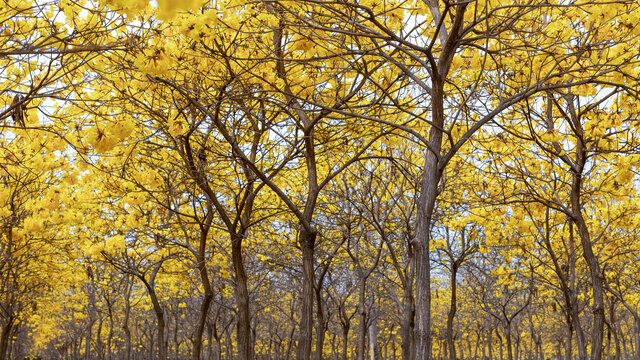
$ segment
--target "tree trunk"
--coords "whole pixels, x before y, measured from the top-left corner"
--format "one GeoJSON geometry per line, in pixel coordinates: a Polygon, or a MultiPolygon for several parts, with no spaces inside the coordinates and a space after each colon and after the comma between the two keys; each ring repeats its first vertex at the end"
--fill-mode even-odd
{"type": "Polygon", "coordinates": [[[323,350],[326,331],[326,323],[324,311],[324,307],[322,301],[322,284],[318,284],[315,289],[316,309],[317,318],[316,329],[316,349],[314,353],[313,360],[322,360],[323,356],[322,351],[323,350]]]}
{"type": "MultiPolygon", "coordinates": [[[[442,173],[441,165],[439,160],[441,155],[443,131],[445,127],[444,100],[445,96],[444,86],[453,56],[458,45],[456,41],[464,20],[464,15],[468,2],[463,2],[456,6],[454,20],[448,36],[445,27],[441,28],[440,38],[442,49],[436,65],[431,68],[431,125],[429,132],[428,145],[424,155],[425,159],[421,182],[419,197],[416,209],[417,213],[416,226],[413,242],[415,250],[416,291],[415,336],[415,360],[431,360],[432,341],[431,322],[431,297],[430,256],[429,247],[432,218],[438,192],[438,186],[442,173]]],[[[441,18],[438,1],[428,0],[427,2],[435,18],[441,18]]]]}
{"type": "Polygon", "coordinates": [[[250,324],[249,297],[247,281],[247,277],[242,256],[242,235],[238,235],[232,238],[232,259],[236,281],[236,298],[238,310],[237,336],[238,342],[238,360],[252,360],[254,356],[250,340],[250,324]]]}
{"type": "MultiPolygon", "coordinates": [[[[570,198],[572,218],[577,227],[577,231],[580,239],[583,250],[583,256],[588,266],[592,285],[593,309],[593,319],[591,333],[591,353],[590,360],[602,360],[602,353],[605,312],[604,306],[603,283],[599,263],[593,250],[589,231],[583,217],[581,201],[582,179],[585,165],[587,160],[586,147],[582,139],[584,132],[579,118],[575,117],[574,123],[575,131],[578,136],[576,147],[576,158],[573,171],[570,198]]],[[[569,99],[569,104],[572,104],[573,99],[569,99]]]]}
{"type": "Polygon", "coordinates": [[[208,272],[206,268],[205,254],[206,238],[206,234],[201,235],[199,251],[197,261],[197,267],[200,275],[200,279],[204,290],[204,296],[200,308],[199,317],[193,337],[193,351],[192,356],[193,360],[200,360],[202,352],[202,339],[206,321],[211,303],[213,299],[213,294],[210,281],[208,276],[208,272]]]}
{"type": "Polygon", "coordinates": [[[498,337],[499,343],[500,360],[503,360],[503,352],[504,354],[503,347],[503,340],[499,333],[497,329],[496,330],[496,336],[498,337]]]}
{"type": "Polygon", "coordinates": [[[591,353],[590,360],[602,360],[604,323],[604,307],[603,284],[602,278],[600,275],[600,267],[597,259],[593,251],[590,235],[580,209],[580,203],[575,193],[580,191],[579,186],[580,180],[578,175],[574,175],[574,186],[579,189],[572,191],[572,196],[571,200],[574,216],[583,248],[583,256],[589,268],[592,283],[593,303],[593,322],[591,334],[591,353]]]}
{"type": "Polygon", "coordinates": [[[367,321],[367,315],[365,305],[365,280],[364,276],[360,276],[359,296],[359,300],[358,309],[360,316],[358,331],[357,360],[365,360],[365,345],[366,341],[367,321]]]}
{"type": "Polygon", "coordinates": [[[342,330],[343,339],[342,354],[342,360],[347,360],[348,358],[348,337],[349,327],[343,327],[342,330]]]}
{"type": "Polygon", "coordinates": [[[407,281],[408,286],[405,286],[403,300],[403,312],[401,324],[401,344],[402,360],[412,360],[413,338],[413,324],[415,311],[411,283],[407,281]]]}
{"type": "Polygon", "coordinates": [[[611,317],[612,330],[614,339],[615,349],[615,355],[614,359],[617,360],[621,360],[621,349],[619,336],[618,331],[618,326],[616,322],[615,315],[615,311],[612,305],[611,310],[611,314],[610,319],[611,317]]]}
{"type": "Polygon", "coordinates": [[[13,324],[13,319],[11,316],[5,325],[2,326],[2,331],[0,335],[0,360],[8,359],[8,350],[10,342],[11,331],[13,324]]]}
{"type": "Polygon", "coordinates": [[[431,293],[429,246],[428,248],[429,239],[428,230],[430,222],[424,219],[423,224],[419,224],[419,229],[416,233],[416,237],[421,239],[415,243],[416,267],[416,301],[415,324],[414,333],[415,341],[414,345],[415,349],[415,360],[430,360],[431,356],[431,344],[432,340],[431,331],[431,293]]]}
{"type": "Polygon", "coordinates": [[[511,329],[511,325],[512,324],[508,323],[505,328],[505,333],[507,350],[508,360],[512,360],[514,359],[513,354],[512,342],[511,329]]]}
{"type": "Polygon", "coordinates": [[[448,352],[450,360],[456,360],[456,353],[453,332],[453,324],[455,316],[457,309],[457,283],[456,279],[457,275],[457,267],[454,263],[452,266],[450,284],[451,288],[450,305],[447,317],[446,337],[446,341],[448,345],[448,352]]]}
{"type": "Polygon", "coordinates": [[[155,292],[151,286],[148,286],[147,289],[153,306],[154,312],[156,316],[157,322],[158,360],[167,360],[167,348],[165,340],[165,326],[164,311],[161,306],[155,292]]]}
{"type": "Polygon", "coordinates": [[[576,338],[578,346],[578,354],[580,360],[587,360],[587,348],[585,335],[579,320],[579,307],[575,282],[576,280],[575,267],[577,258],[574,239],[573,222],[569,220],[569,228],[570,261],[569,288],[571,320],[573,323],[573,328],[576,333],[576,338]]]}
{"type": "Polygon", "coordinates": [[[380,350],[378,344],[378,339],[377,337],[378,333],[377,326],[375,318],[371,317],[368,328],[369,338],[369,350],[370,360],[380,360],[381,358],[380,350]]]}
{"type": "Polygon", "coordinates": [[[634,318],[634,324],[633,339],[635,356],[633,357],[636,359],[640,359],[640,317],[636,316],[634,318]]]}
{"type": "Polygon", "coordinates": [[[569,319],[568,320],[567,333],[566,337],[565,346],[565,358],[568,359],[572,359],[572,347],[573,327],[571,321],[573,320],[569,319]]]}
{"type": "Polygon", "coordinates": [[[493,360],[493,330],[489,329],[488,336],[488,351],[489,359],[493,360]]]}
{"type": "Polygon", "coordinates": [[[302,298],[298,344],[296,358],[298,360],[310,360],[311,351],[313,326],[313,310],[314,288],[315,275],[314,268],[314,256],[316,232],[309,233],[304,226],[300,226],[299,241],[302,251],[303,263],[302,292],[302,298]]]}
{"type": "Polygon", "coordinates": [[[114,332],[114,322],[112,310],[111,305],[109,308],[108,318],[109,322],[109,330],[108,334],[106,348],[107,346],[106,352],[106,356],[107,360],[112,360],[112,350],[111,352],[114,332]]]}
{"type": "Polygon", "coordinates": [[[132,348],[131,341],[131,332],[129,328],[130,306],[130,301],[129,297],[130,293],[128,291],[125,303],[125,312],[122,329],[125,335],[125,356],[124,360],[131,360],[131,352],[132,348]]]}
{"type": "Polygon", "coordinates": [[[90,314],[89,319],[89,321],[87,327],[87,334],[85,340],[85,352],[84,356],[85,360],[90,360],[91,358],[91,349],[92,329],[93,325],[95,321],[90,314]]]}

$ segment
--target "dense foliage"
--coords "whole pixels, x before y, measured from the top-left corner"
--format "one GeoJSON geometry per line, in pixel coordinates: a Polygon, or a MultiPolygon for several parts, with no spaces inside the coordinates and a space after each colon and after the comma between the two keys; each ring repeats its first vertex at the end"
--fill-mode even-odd
{"type": "Polygon", "coordinates": [[[0,360],[38,356],[49,359],[314,359],[560,359],[640,359],[640,210],[638,189],[640,150],[640,5],[635,1],[478,0],[460,1],[416,0],[189,0],[88,0],[1,0],[0,13],[0,360]]]}

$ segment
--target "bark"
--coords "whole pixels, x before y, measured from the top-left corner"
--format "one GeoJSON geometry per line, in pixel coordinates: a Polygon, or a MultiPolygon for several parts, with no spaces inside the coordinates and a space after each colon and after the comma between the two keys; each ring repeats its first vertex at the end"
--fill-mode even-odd
{"type": "Polygon", "coordinates": [[[102,335],[103,319],[102,314],[100,314],[98,323],[98,327],[96,335],[96,350],[98,357],[102,360],[104,359],[104,347],[102,341],[102,335]]]}
{"type": "MultiPolygon", "coordinates": [[[[161,267],[162,262],[158,262],[153,269],[148,281],[142,274],[135,274],[142,281],[146,288],[153,307],[154,314],[156,315],[157,325],[157,337],[158,345],[157,343],[158,359],[161,360],[167,360],[167,345],[165,339],[165,324],[164,311],[155,291],[155,279],[161,267]]],[[[154,346],[151,343],[151,348],[154,346]]]]}
{"type": "Polygon", "coordinates": [[[576,148],[576,157],[574,165],[572,168],[572,185],[570,194],[571,214],[572,220],[576,226],[583,250],[583,255],[588,267],[591,280],[593,303],[593,316],[591,334],[591,353],[590,360],[602,360],[603,346],[603,338],[605,314],[604,304],[603,283],[600,266],[593,249],[590,234],[582,213],[581,195],[582,185],[582,177],[587,159],[586,148],[584,141],[584,133],[580,119],[577,115],[572,103],[573,99],[570,98],[568,102],[570,109],[571,118],[577,138],[576,148]]]}
{"type": "MultiPolygon", "coordinates": [[[[467,2],[456,6],[455,18],[449,36],[444,31],[441,35],[442,50],[436,66],[432,68],[431,127],[429,131],[428,148],[425,153],[425,159],[424,170],[422,175],[419,199],[417,206],[417,217],[414,241],[415,254],[416,288],[415,341],[415,360],[430,360],[432,347],[431,314],[431,287],[429,243],[433,212],[438,194],[438,186],[442,173],[440,161],[444,123],[445,123],[444,106],[444,84],[457,44],[457,38],[463,22],[467,2]]],[[[437,1],[428,1],[431,5],[436,4],[430,7],[434,17],[439,17],[437,1]]]]}
{"type": "Polygon", "coordinates": [[[489,359],[493,359],[493,330],[489,329],[488,336],[488,351],[489,359]]]}
{"type": "Polygon", "coordinates": [[[513,352],[512,343],[511,328],[511,324],[509,323],[508,322],[505,328],[505,333],[507,350],[508,360],[513,360],[513,352]]]}
{"type": "Polygon", "coordinates": [[[621,360],[621,349],[619,336],[618,331],[618,326],[616,322],[615,313],[615,309],[613,305],[610,308],[610,316],[612,327],[612,331],[614,339],[615,351],[615,355],[614,359],[617,360],[621,360]]]}
{"type": "Polygon", "coordinates": [[[124,360],[131,360],[131,352],[132,348],[131,339],[131,332],[129,327],[130,307],[130,294],[131,288],[128,284],[127,294],[125,300],[125,311],[123,323],[122,328],[125,335],[125,356],[124,360]]]}
{"type": "Polygon", "coordinates": [[[378,344],[378,331],[376,321],[374,317],[370,321],[368,328],[369,338],[369,350],[370,360],[380,360],[381,358],[380,350],[378,344]]]}
{"type": "Polygon", "coordinates": [[[347,326],[343,326],[342,331],[343,338],[342,355],[342,360],[347,360],[348,358],[348,339],[349,327],[347,326]]]}
{"type": "Polygon", "coordinates": [[[567,320],[568,324],[567,329],[567,334],[565,344],[565,357],[568,359],[572,359],[572,343],[573,331],[573,327],[571,323],[571,319],[567,320]]]}
{"type": "Polygon", "coordinates": [[[413,360],[412,353],[414,339],[413,334],[415,310],[413,298],[412,287],[407,285],[404,290],[403,305],[403,313],[401,327],[401,344],[402,360],[413,360]]]}
{"type": "Polygon", "coordinates": [[[89,360],[92,353],[91,345],[92,335],[92,330],[96,320],[96,310],[95,306],[96,302],[93,272],[90,266],[87,270],[87,275],[90,281],[88,285],[88,306],[87,304],[88,314],[87,335],[85,341],[85,352],[84,356],[86,360],[89,360]]]}
{"type": "Polygon", "coordinates": [[[428,230],[430,219],[422,221],[427,223],[419,224],[419,228],[416,234],[416,238],[423,239],[415,244],[416,266],[416,306],[414,335],[415,337],[415,360],[430,360],[431,356],[431,345],[432,341],[431,330],[431,299],[430,264],[428,243],[429,239],[428,230]]]}
{"type": "MultiPolygon", "coordinates": [[[[574,174],[571,195],[571,203],[573,219],[577,225],[577,229],[583,249],[583,256],[588,266],[592,285],[593,307],[593,319],[591,335],[591,353],[590,360],[602,360],[603,346],[604,318],[604,305],[603,284],[600,267],[592,246],[590,235],[585,221],[582,214],[580,199],[581,179],[581,172],[574,174]]],[[[581,157],[580,150],[577,157],[581,157]]]]}
{"type": "Polygon", "coordinates": [[[448,347],[449,360],[456,360],[456,353],[454,339],[453,328],[453,324],[457,308],[457,266],[454,262],[452,265],[452,270],[450,282],[451,290],[450,303],[449,310],[447,316],[446,340],[448,347]]]}
{"type": "Polygon", "coordinates": [[[90,360],[91,350],[91,348],[92,328],[95,320],[94,320],[90,318],[90,319],[87,326],[87,334],[85,340],[85,351],[84,356],[85,360],[90,360]]]}
{"type": "Polygon", "coordinates": [[[167,360],[167,350],[165,338],[165,326],[164,311],[161,306],[154,291],[150,296],[152,301],[154,312],[156,316],[157,322],[157,332],[158,360],[167,360]]]}
{"type": "Polygon", "coordinates": [[[298,360],[306,360],[310,359],[311,352],[313,325],[313,311],[314,289],[315,274],[314,269],[314,256],[316,233],[308,231],[305,227],[301,226],[299,237],[299,242],[302,249],[303,263],[302,294],[302,299],[299,332],[299,337],[296,358],[298,360]]]}
{"type": "Polygon", "coordinates": [[[626,360],[628,358],[627,353],[628,355],[626,343],[626,338],[625,334],[621,334],[622,352],[622,358],[626,360]]]}
{"type": "Polygon", "coordinates": [[[607,324],[607,337],[606,348],[605,357],[606,359],[610,359],[611,347],[611,326],[607,324]]]}
{"type": "Polygon", "coordinates": [[[503,360],[503,340],[497,329],[496,330],[496,335],[499,341],[499,348],[500,356],[500,360],[503,360]]]}
{"type": "Polygon", "coordinates": [[[178,338],[178,332],[179,316],[179,312],[175,310],[174,315],[174,319],[173,338],[173,342],[175,347],[174,356],[177,360],[180,356],[180,352],[179,347],[181,343],[181,340],[179,343],[178,338]]]}
{"type": "Polygon", "coordinates": [[[365,348],[367,325],[367,314],[365,306],[365,279],[362,275],[360,280],[359,295],[359,305],[358,305],[360,317],[358,332],[357,360],[365,360],[365,348]]]}
{"type": "Polygon", "coordinates": [[[0,335],[0,360],[4,360],[8,358],[8,351],[10,343],[11,332],[14,320],[10,317],[7,322],[2,326],[2,331],[0,335]]]}
{"type": "Polygon", "coordinates": [[[633,357],[636,359],[640,359],[640,317],[636,316],[634,318],[634,323],[633,340],[635,356],[633,357]]]}
{"type": "Polygon", "coordinates": [[[193,351],[192,356],[193,360],[200,360],[202,352],[202,339],[209,310],[213,297],[213,293],[207,270],[205,257],[208,232],[213,216],[213,211],[209,207],[206,218],[201,230],[196,264],[204,290],[204,294],[200,308],[199,317],[193,337],[193,351]]]}
{"type": "Polygon", "coordinates": [[[213,326],[209,323],[207,323],[207,336],[208,340],[207,353],[207,359],[210,360],[214,360],[213,351],[213,341],[214,343],[213,334],[213,326]]]}
{"type": "Polygon", "coordinates": [[[313,360],[322,360],[322,350],[324,346],[324,342],[326,333],[326,323],[322,298],[322,279],[315,289],[316,309],[317,318],[316,331],[316,349],[314,353],[313,360]]]}
{"type": "Polygon", "coordinates": [[[111,352],[114,332],[114,322],[113,315],[112,311],[113,311],[111,306],[109,306],[108,310],[109,330],[108,334],[106,348],[107,346],[106,352],[107,350],[106,358],[109,360],[113,359],[112,358],[112,350],[111,352]]]}
{"type": "Polygon", "coordinates": [[[579,320],[579,306],[577,296],[575,267],[577,259],[574,237],[573,226],[573,222],[570,221],[569,226],[570,227],[569,232],[570,258],[569,289],[571,321],[573,322],[573,328],[576,333],[576,338],[578,346],[579,360],[587,360],[587,351],[585,335],[579,320]]]}
{"type": "Polygon", "coordinates": [[[247,277],[242,256],[242,236],[236,236],[232,241],[232,259],[236,281],[236,293],[238,312],[237,336],[238,340],[238,359],[243,360],[253,360],[253,353],[250,341],[250,324],[249,297],[247,281],[247,277]]]}

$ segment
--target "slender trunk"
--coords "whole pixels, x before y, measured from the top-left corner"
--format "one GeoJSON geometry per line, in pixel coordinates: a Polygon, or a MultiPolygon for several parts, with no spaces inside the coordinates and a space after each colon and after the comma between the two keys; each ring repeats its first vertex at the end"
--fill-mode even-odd
{"type": "MultiPolygon", "coordinates": [[[[464,21],[464,14],[468,3],[464,2],[456,6],[454,19],[448,36],[443,26],[440,40],[443,45],[437,64],[432,68],[431,113],[431,126],[429,130],[428,146],[424,156],[425,160],[422,176],[418,203],[416,208],[417,212],[416,227],[413,242],[415,250],[416,291],[415,338],[415,360],[431,360],[432,340],[430,255],[429,248],[432,218],[438,192],[438,186],[442,172],[440,161],[442,145],[443,130],[445,126],[444,101],[445,95],[444,86],[449,69],[458,44],[457,40],[464,21]]],[[[435,18],[440,17],[438,1],[427,1],[435,18]]]]}
{"type": "Polygon", "coordinates": [[[489,359],[493,360],[493,330],[489,329],[488,338],[488,351],[489,359]]]}
{"type": "Polygon", "coordinates": [[[253,360],[253,354],[250,338],[250,324],[249,297],[247,281],[247,277],[242,256],[242,235],[237,235],[232,238],[232,259],[236,281],[236,299],[238,310],[237,336],[238,342],[238,360],[253,360]]]}
{"type": "Polygon", "coordinates": [[[349,327],[343,327],[342,330],[343,339],[342,354],[342,360],[347,360],[348,358],[348,339],[349,327]]]}
{"type": "Polygon", "coordinates": [[[629,359],[628,358],[628,354],[626,337],[625,334],[621,333],[622,350],[623,358],[625,360],[629,359]]]}
{"type": "Polygon", "coordinates": [[[207,336],[208,340],[207,353],[207,359],[210,360],[214,360],[213,351],[213,341],[214,343],[213,334],[213,326],[209,323],[207,323],[207,336]]]}
{"type": "Polygon", "coordinates": [[[455,263],[452,266],[450,284],[451,288],[450,305],[447,317],[446,337],[446,341],[448,345],[448,352],[450,360],[456,360],[456,353],[453,332],[453,324],[455,316],[457,309],[457,283],[456,279],[457,275],[457,267],[455,263]]]}
{"type": "Polygon", "coordinates": [[[578,355],[580,360],[587,360],[587,349],[585,335],[579,320],[579,307],[577,295],[575,266],[576,264],[577,258],[575,246],[573,226],[573,222],[569,221],[569,235],[570,257],[569,292],[570,300],[569,304],[570,306],[571,320],[573,323],[573,328],[576,333],[576,337],[578,348],[578,355]]]}
{"type": "Polygon", "coordinates": [[[286,360],[289,360],[291,356],[291,350],[294,339],[293,337],[294,335],[295,328],[292,328],[291,331],[288,342],[286,352],[286,360]]]}
{"type": "Polygon", "coordinates": [[[611,325],[607,324],[607,338],[605,350],[605,359],[610,359],[611,347],[611,336],[612,334],[611,329],[611,325]]]}
{"type": "Polygon", "coordinates": [[[164,310],[160,304],[152,285],[147,287],[157,321],[157,336],[158,360],[167,360],[167,348],[165,340],[165,325],[164,310]]]}
{"type": "Polygon", "coordinates": [[[124,360],[131,360],[131,352],[132,348],[131,341],[131,332],[129,327],[130,307],[130,300],[129,298],[130,292],[127,292],[127,296],[125,300],[125,313],[122,328],[125,335],[125,356],[124,360]]]}
{"type": "Polygon", "coordinates": [[[486,336],[484,332],[482,332],[482,359],[485,360],[486,358],[486,336]]]}
{"type": "Polygon", "coordinates": [[[572,359],[572,347],[573,327],[571,322],[572,320],[571,319],[567,319],[568,324],[567,328],[567,332],[565,344],[565,355],[566,359],[572,359]]]}
{"type": "Polygon", "coordinates": [[[365,280],[364,276],[360,276],[359,299],[359,305],[358,305],[360,317],[358,332],[357,360],[365,360],[365,348],[367,323],[367,315],[365,305],[365,280]]]}
{"type": "Polygon", "coordinates": [[[204,294],[200,308],[199,317],[193,337],[193,347],[192,360],[200,360],[202,351],[202,338],[209,309],[213,299],[213,293],[211,287],[205,260],[206,233],[201,235],[199,251],[197,261],[197,267],[200,275],[200,279],[204,289],[204,294]]]}
{"type": "Polygon", "coordinates": [[[614,306],[612,305],[610,309],[610,317],[611,321],[615,347],[615,355],[614,359],[617,360],[621,360],[621,352],[620,341],[618,333],[618,324],[616,323],[614,306]]]}
{"type": "Polygon", "coordinates": [[[378,340],[377,336],[378,334],[377,325],[375,320],[376,319],[372,317],[369,324],[368,328],[369,338],[369,350],[370,360],[380,360],[381,358],[380,350],[378,346],[378,340]]]}
{"type": "Polygon", "coordinates": [[[226,335],[225,342],[225,357],[228,359],[232,359],[234,351],[232,338],[231,331],[225,331],[226,335]]]}
{"type": "MultiPolygon", "coordinates": [[[[576,157],[574,169],[572,177],[572,185],[570,195],[571,211],[572,219],[577,226],[577,230],[583,250],[583,256],[588,266],[592,285],[593,309],[593,319],[591,333],[591,353],[590,360],[602,360],[603,346],[603,338],[605,314],[604,305],[603,282],[599,263],[593,249],[589,231],[583,216],[582,211],[581,196],[583,171],[587,160],[586,145],[583,140],[584,132],[579,118],[574,116],[574,124],[576,135],[578,135],[576,147],[576,157]]],[[[569,99],[570,106],[573,99],[569,99]]]]}
{"type": "Polygon", "coordinates": [[[13,324],[13,318],[9,318],[6,324],[3,325],[1,334],[0,335],[0,360],[8,359],[8,350],[10,342],[11,331],[13,324]]]}
{"type": "Polygon", "coordinates": [[[174,319],[173,340],[175,348],[174,354],[175,358],[175,359],[179,359],[180,355],[180,352],[179,347],[181,342],[178,341],[178,330],[179,316],[179,312],[175,310],[174,315],[174,319]]]}
{"type": "Polygon", "coordinates": [[[507,350],[508,360],[512,360],[514,359],[513,354],[512,342],[511,329],[511,325],[512,324],[508,323],[505,328],[505,333],[507,350]]]}
{"type": "Polygon", "coordinates": [[[158,321],[158,332],[157,336],[158,346],[158,356],[159,360],[167,360],[167,350],[165,338],[165,326],[164,313],[156,314],[158,321]]]}
{"type": "Polygon", "coordinates": [[[102,333],[103,321],[102,314],[100,314],[99,319],[97,332],[96,337],[96,346],[97,354],[100,359],[104,359],[104,347],[102,341],[102,333]]]}
{"type": "Polygon", "coordinates": [[[415,244],[416,266],[416,305],[414,334],[415,338],[415,360],[430,360],[431,356],[431,345],[432,341],[431,330],[431,293],[429,246],[428,248],[429,239],[428,230],[430,221],[424,220],[425,224],[419,224],[419,229],[416,233],[416,238],[420,235],[421,240],[415,244]]]}
{"type": "Polygon", "coordinates": [[[300,318],[299,335],[296,357],[297,360],[310,360],[311,351],[313,326],[313,310],[314,288],[315,275],[314,270],[314,256],[316,233],[307,231],[304,226],[300,226],[299,243],[302,249],[303,265],[302,290],[302,302],[300,318]]]}
{"type": "Polygon", "coordinates": [[[442,138],[442,127],[444,122],[443,101],[443,85],[439,78],[433,81],[432,110],[433,123],[429,135],[429,147],[426,151],[424,169],[422,176],[420,193],[417,208],[417,218],[414,242],[415,256],[416,286],[415,339],[415,360],[430,360],[432,344],[431,325],[431,296],[430,257],[429,246],[432,217],[438,192],[437,188],[440,178],[440,174],[438,169],[442,138]]]}
{"type": "Polygon", "coordinates": [[[574,187],[578,187],[577,190],[572,191],[572,206],[576,223],[583,248],[583,255],[589,268],[592,283],[593,303],[593,322],[591,334],[591,353],[590,360],[602,360],[604,323],[604,307],[603,284],[602,278],[600,275],[600,267],[597,259],[593,251],[589,232],[581,212],[579,200],[575,194],[579,190],[579,185],[575,184],[580,182],[578,175],[574,175],[574,187]]]}
{"type": "Polygon", "coordinates": [[[91,358],[91,347],[92,331],[93,325],[95,321],[90,314],[89,319],[89,321],[87,327],[87,334],[85,340],[85,352],[84,356],[85,360],[90,360],[91,358]]]}
{"type": "Polygon", "coordinates": [[[109,329],[106,348],[107,353],[106,356],[107,360],[111,360],[112,358],[112,351],[111,351],[114,332],[114,321],[111,307],[110,306],[108,315],[109,323],[109,329]]]}
{"type": "Polygon", "coordinates": [[[214,334],[213,335],[216,341],[216,353],[214,357],[214,360],[222,360],[222,335],[224,334],[221,335],[217,333],[217,329],[213,329],[216,330],[214,334]]]}
{"type": "MultiPolygon", "coordinates": [[[[338,344],[336,338],[336,333],[333,333],[331,342],[332,350],[332,359],[338,359],[337,344],[338,344]]],[[[278,358],[277,355],[276,358],[278,358]]]]}
{"type": "Polygon", "coordinates": [[[640,359],[640,317],[635,315],[634,319],[633,336],[634,350],[635,354],[634,358],[636,359],[640,359]]]}
{"type": "Polygon", "coordinates": [[[314,360],[322,360],[322,350],[323,350],[326,331],[326,323],[323,304],[322,301],[322,285],[320,284],[315,288],[316,310],[317,317],[316,330],[316,348],[313,357],[314,360]]]}
{"type": "Polygon", "coordinates": [[[403,303],[403,312],[401,326],[401,344],[402,360],[412,360],[413,336],[413,323],[415,310],[411,284],[408,280],[407,285],[404,290],[403,303]]]}
{"type": "Polygon", "coordinates": [[[88,268],[87,273],[90,280],[88,292],[88,303],[87,308],[89,313],[88,315],[87,336],[85,342],[85,359],[87,360],[91,359],[92,351],[91,346],[93,325],[95,324],[96,318],[96,310],[95,306],[96,302],[95,293],[93,273],[91,269],[92,268],[88,268]]]}

